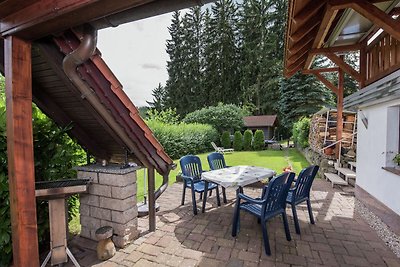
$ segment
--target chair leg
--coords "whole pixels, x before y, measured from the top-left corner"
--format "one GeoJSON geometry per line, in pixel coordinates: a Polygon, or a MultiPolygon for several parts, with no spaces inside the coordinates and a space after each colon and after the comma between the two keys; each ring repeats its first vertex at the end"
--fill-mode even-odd
{"type": "Polygon", "coordinates": [[[186,182],[184,179],[183,185],[183,189],[182,196],[181,205],[184,205],[185,198],[186,186],[186,182]]]}
{"type": "Polygon", "coordinates": [[[311,204],[310,199],[307,199],[307,203],[308,211],[310,219],[311,224],[315,224],[314,218],[313,216],[311,204]]]}
{"type": "Polygon", "coordinates": [[[261,227],[262,227],[262,231],[264,242],[265,253],[268,255],[271,255],[271,253],[269,241],[267,230],[266,223],[267,222],[262,220],[261,227]]]}
{"type": "Polygon", "coordinates": [[[232,229],[232,237],[235,237],[239,231],[240,219],[240,200],[241,199],[237,198],[235,206],[234,214],[233,218],[232,229]]]}
{"type": "Polygon", "coordinates": [[[290,230],[289,228],[288,221],[287,217],[286,212],[283,212],[282,214],[284,227],[286,236],[286,238],[289,242],[291,239],[290,230]]]}
{"type": "Polygon", "coordinates": [[[192,199],[193,211],[194,215],[197,215],[197,207],[195,195],[195,191],[192,183],[192,191],[191,189],[192,193],[192,199]]]}
{"type": "Polygon", "coordinates": [[[291,204],[291,205],[293,216],[295,227],[296,233],[299,234],[300,234],[300,228],[298,219],[297,214],[296,208],[295,204],[291,204]]]}
{"type": "Polygon", "coordinates": [[[209,196],[212,196],[212,190],[209,191],[209,196]]]}
{"type": "Polygon", "coordinates": [[[226,196],[225,187],[220,186],[222,187],[223,199],[223,201],[226,205],[227,201],[226,196]]]}
{"type": "Polygon", "coordinates": [[[202,200],[203,194],[203,192],[200,192],[200,198],[198,199],[202,200]]]}
{"type": "Polygon", "coordinates": [[[220,197],[219,192],[219,188],[217,185],[216,189],[217,201],[217,205],[220,206],[221,206],[220,197]]]}

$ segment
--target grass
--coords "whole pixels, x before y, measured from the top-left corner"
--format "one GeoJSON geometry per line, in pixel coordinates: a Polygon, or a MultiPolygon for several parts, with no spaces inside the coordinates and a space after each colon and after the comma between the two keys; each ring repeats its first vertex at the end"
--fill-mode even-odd
{"type": "MultiPolygon", "coordinates": [[[[275,170],[278,174],[282,172],[283,168],[287,166],[292,166],[294,172],[299,173],[300,170],[310,165],[300,152],[295,149],[289,149],[287,150],[275,150],[253,151],[242,151],[229,154],[225,154],[225,160],[227,165],[232,166],[243,165],[260,166],[275,170]]],[[[137,196],[138,202],[143,201],[144,191],[144,170],[137,171],[137,196]]],[[[180,172],[179,159],[173,162],[177,164],[177,168],[171,171],[169,177],[169,185],[175,182],[176,175],[180,172]]],[[[207,160],[207,155],[211,152],[198,155],[201,160],[203,169],[208,170],[209,168],[207,160]]],[[[162,178],[158,173],[156,176],[156,189],[162,184],[162,178]]]]}
{"type": "MultiPolygon", "coordinates": [[[[289,149],[285,150],[275,150],[253,151],[242,151],[229,154],[225,154],[225,160],[227,165],[232,166],[242,165],[259,166],[275,170],[278,174],[282,172],[285,167],[291,166],[294,172],[298,174],[300,170],[310,165],[301,153],[294,149],[289,149]]],[[[144,169],[137,171],[137,201],[139,202],[143,201],[144,193],[144,169]]],[[[79,215],[78,217],[73,218],[69,225],[70,232],[74,234],[78,234],[81,228],[80,224],[79,215]]],[[[169,177],[169,184],[173,184],[175,181],[177,176],[180,171],[179,160],[173,161],[177,164],[177,168],[171,171],[169,177]]],[[[207,159],[208,153],[198,154],[201,160],[203,169],[209,170],[207,159]]],[[[162,176],[156,173],[156,189],[162,184],[162,176]]]]}

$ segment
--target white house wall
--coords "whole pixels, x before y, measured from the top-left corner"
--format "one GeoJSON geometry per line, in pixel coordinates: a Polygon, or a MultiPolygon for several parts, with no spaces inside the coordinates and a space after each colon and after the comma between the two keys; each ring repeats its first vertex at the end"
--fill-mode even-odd
{"type": "Polygon", "coordinates": [[[400,215],[400,201],[399,196],[400,180],[400,176],[394,174],[383,169],[381,167],[394,166],[392,159],[398,151],[399,143],[399,113],[400,99],[395,100],[368,106],[360,107],[361,111],[358,112],[357,154],[357,177],[356,184],[380,201],[395,212],[400,215]],[[365,116],[368,121],[368,130],[361,120],[365,116]]]}

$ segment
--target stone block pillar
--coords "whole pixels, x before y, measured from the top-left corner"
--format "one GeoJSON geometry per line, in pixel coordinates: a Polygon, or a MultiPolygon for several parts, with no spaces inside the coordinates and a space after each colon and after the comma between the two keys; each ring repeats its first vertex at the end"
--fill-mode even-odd
{"type": "Polygon", "coordinates": [[[116,246],[122,248],[138,237],[139,233],[137,229],[137,214],[138,216],[136,195],[137,191],[136,176],[136,171],[141,167],[130,167],[121,169],[120,165],[115,165],[111,164],[106,166],[93,165],[77,167],[78,173],[78,179],[88,178],[92,179],[92,183],[89,187],[89,193],[80,195],[80,208],[81,236],[89,239],[96,240],[95,231],[102,226],[111,226],[114,231],[113,240],[116,246]]]}

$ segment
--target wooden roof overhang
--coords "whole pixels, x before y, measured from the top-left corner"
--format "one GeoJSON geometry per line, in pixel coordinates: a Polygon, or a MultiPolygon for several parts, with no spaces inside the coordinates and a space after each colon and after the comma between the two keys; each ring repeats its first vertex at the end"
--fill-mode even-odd
{"type": "MultiPolygon", "coordinates": [[[[358,0],[354,1],[334,0],[324,0],[320,1],[304,0],[289,0],[286,38],[285,47],[284,73],[286,77],[290,77],[299,71],[308,74],[315,74],[326,85],[331,88],[320,72],[338,71],[338,68],[330,69],[316,70],[312,69],[313,58],[317,55],[327,56],[330,60],[360,83],[362,88],[367,80],[366,70],[362,69],[357,71],[350,67],[341,60],[339,56],[345,53],[355,51],[362,51],[364,55],[367,48],[367,42],[376,31],[381,28],[396,39],[400,39],[399,27],[400,23],[391,17],[399,12],[398,1],[372,0],[358,0]]],[[[362,62],[360,68],[366,67],[366,62],[362,62]]]]}
{"type": "Polygon", "coordinates": [[[211,0],[68,0],[61,1],[47,0],[0,0],[0,72],[4,73],[6,78],[7,140],[12,237],[14,266],[39,266],[37,238],[36,209],[34,186],[35,181],[32,132],[32,117],[31,110],[32,100],[60,125],[72,124],[70,133],[87,149],[98,157],[120,162],[124,150],[128,150],[131,156],[144,165],[149,168],[148,179],[149,226],[151,231],[155,231],[155,198],[165,187],[165,180],[162,187],[155,191],[155,169],[166,178],[172,162],[138,114],[137,110],[122,90],[122,86],[102,60],[99,52],[84,57],[72,68],[74,78],[68,75],[62,65],[63,58],[73,58],[69,63],[76,64],[72,55],[79,56],[74,49],[84,43],[85,34],[79,30],[81,26],[96,30],[108,27],[114,27],[120,24],[210,2],[211,0]],[[79,83],[85,91],[77,85],[75,77],[79,77],[79,83]]]}
{"type": "MultiPolygon", "coordinates": [[[[336,134],[337,142],[341,142],[343,122],[342,124],[344,80],[344,73],[346,73],[358,82],[361,88],[387,75],[400,68],[400,24],[397,18],[400,10],[399,0],[392,1],[380,0],[323,0],[319,1],[307,0],[289,0],[285,46],[284,75],[289,78],[299,71],[305,74],[313,74],[337,96],[337,121],[336,134]],[[313,68],[313,61],[316,55],[326,56],[336,66],[328,68],[313,68]],[[359,52],[359,69],[354,68],[345,62],[344,55],[354,51],[359,52]],[[328,80],[324,73],[337,71],[338,79],[337,84],[328,80]]],[[[339,146],[336,146],[336,156],[339,156],[339,146]]]]}

